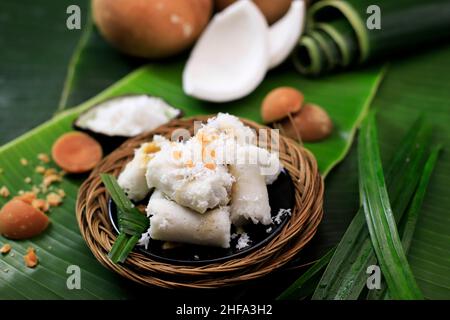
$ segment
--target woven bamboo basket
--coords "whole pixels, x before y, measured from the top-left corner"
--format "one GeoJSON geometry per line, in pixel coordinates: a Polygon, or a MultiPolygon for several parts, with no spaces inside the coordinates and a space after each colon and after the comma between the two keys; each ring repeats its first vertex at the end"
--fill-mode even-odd
{"type": "MultiPolygon", "coordinates": [[[[291,178],[295,187],[295,204],[291,217],[280,232],[266,245],[243,256],[223,262],[198,266],[169,264],[154,260],[141,252],[132,252],[123,264],[115,264],[107,257],[116,237],[116,235],[108,216],[108,196],[100,178],[100,173],[110,173],[117,176],[134,154],[134,149],[139,147],[143,142],[151,140],[153,135],[158,134],[170,138],[173,130],[182,128],[193,132],[194,121],[205,121],[212,116],[200,116],[186,119],[177,119],[153,131],[129,140],[108,156],[97,166],[79,190],[76,211],[77,219],[82,235],[93,254],[104,266],[135,282],[146,285],[168,288],[215,288],[235,285],[262,277],[282,267],[298,254],[314,235],[321,220],[323,212],[323,194],[324,186],[314,156],[307,150],[300,146],[293,140],[280,136],[280,159],[291,178]]],[[[266,127],[247,120],[240,119],[247,125],[257,131],[266,127]]]]}

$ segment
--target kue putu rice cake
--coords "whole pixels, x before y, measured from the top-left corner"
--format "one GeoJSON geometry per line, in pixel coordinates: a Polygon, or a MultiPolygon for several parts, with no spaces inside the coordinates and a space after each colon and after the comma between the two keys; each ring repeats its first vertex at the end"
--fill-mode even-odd
{"type": "Polygon", "coordinates": [[[256,144],[256,134],[254,130],[249,127],[244,125],[237,117],[229,114],[223,113],[219,113],[216,117],[208,119],[207,124],[203,126],[203,130],[207,129],[214,130],[219,133],[223,133],[237,142],[242,145],[245,144],[256,144]]]}
{"type": "Polygon", "coordinates": [[[185,143],[170,144],[171,146],[163,149],[149,162],[146,176],[148,187],[157,189],[162,191],[171,199],[182,205],[201,213],[218,206],[224,206],[228,204],[232,184],[234,180],[232,176],[224,165],[212,163],[205,163],[201,161],[196,161],[196,153],[197,143],[193,138],[185,143]]]}
{"type": "Polygon", "coordinates": [[[156,190],[149,201],[147,212],[150,217],[150,225],[149,234],[152,239],[166,241],[185,243],[226,248],[230,248],[231,226],[229,207],[220,207],[216,209],[208,211],[203,214],[199,214],[185,207],[179,205],[175,202],[164,197],[161,191],[156,190]]]}
{"type": "Polygon", "coordinates": [[[157,240],[228,248],[230,244],[230,232],[231,224],[240,227],[249,223],[267,225],[272,223],[267,184],[273,183],[277,178],[281,170],[281,166],[278,155],[256,145],[256,132],[243,124],[237,117],[221,113],[201,126],[194,137],[182,142],[171,142],[161,136],[155,136],[152,143],[142,145],[136,152],[134,159],[129,163],[119,177],[119,183],[131,199],[137,201],[142,200],[151,190],[155,190],[148,204],[147,212],[150,219],[150,229],[143,236],[139,244],[147,245],[150,238],[157,240]]]}
{"type": "Polygon", "coordinates": [[[118,178],[118,182],[120,186],[131,200],[138,201],[142,200],[149,193],[150,189],[145,178],[148,163],[152,156],[161,149],[164,144],[168,144],[170,142],[162,136],[157,135],[153,137],[153,142],[142,144],[140,148],[136,149],[134,158],[129,162],[121,173],[118,178]]]}
{"type": "Polygon", "coordinates": [[[273,156],[266,150],[253,145],[248,145],[238,148],[236,163],[229,166],[229,170],[235,179],[232,189],[231,202],[231,218],[233,225],[240,226],[250,223],[268,225],[272,223],[271,215],[271,211],[266,183],[269,184],[276,180],[280,172],[280,166],[278,158],[273,156]]]}
{"type": "Polygon", "coordinates": [[[264,225],[268,225],[272,222],[271,217],[271,209],[269,203],[268,193],[264,178],[260,173],[260,168],[256,165],[230,165],[230,170],[236,181],[233,185],[232,189],[231,212],[231,219],[233,224],[237,226],[242,226],[251,221],[255,224],[260,223],[264,225]]]}

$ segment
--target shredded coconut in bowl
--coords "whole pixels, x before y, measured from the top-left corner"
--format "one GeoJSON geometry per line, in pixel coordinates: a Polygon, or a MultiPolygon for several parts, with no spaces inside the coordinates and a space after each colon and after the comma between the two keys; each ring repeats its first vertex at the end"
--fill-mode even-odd
{"type": "Polygon", "coordinates": [[[79,117],[78,123],[81,127],[96,132],[112,136],[119,136],[132,137],[140,134],[144,132],[150,131],[178,116],[180,111],[172,107],[160,98],[143,95],[138,96],[132,96],[116,98],[105,102],[93,108],[79,117]]]}

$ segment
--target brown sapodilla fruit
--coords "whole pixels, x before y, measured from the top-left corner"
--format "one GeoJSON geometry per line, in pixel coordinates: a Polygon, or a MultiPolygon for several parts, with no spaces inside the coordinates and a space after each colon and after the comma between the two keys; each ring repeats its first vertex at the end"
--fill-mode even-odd
{"type": "Polygon", "coordinates": [[[206,26],[211,16],[213,4],[211,0],[92,0],[92,8],[94,20],[101,33],[110,43],[123,52],[133,56],[145,58],[163,58],[175,55],[192,46],[206,26]]]}
{"type": "Polygon", "coordinates": [[[297,113],[301,108],[304,102],[304,95],[298,90],[294,88],[288,87],[280,87],[270,91],[264,99],[262,103],[261,110],[261,116],[263,120],[266,124],[279,121],[287,117],[291,114],[297,113]]]}
{"type": "Polygon", "coordinates": [[[285,135],[293,139],[297,140],[299,134],[303,142],[313,142],[323,140],[331,134],[333,129],[333,124],[327,112],[318,106],[307,102],[298,113],[293,114],[291,118],[287,118],[282,121],[281,124],[285,135]]]}

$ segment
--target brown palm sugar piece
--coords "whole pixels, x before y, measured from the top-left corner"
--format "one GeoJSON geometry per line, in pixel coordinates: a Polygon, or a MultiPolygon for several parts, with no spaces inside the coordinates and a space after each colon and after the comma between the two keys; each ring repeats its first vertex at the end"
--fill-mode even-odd
{"type": "Polygon", "coordinates": [[[28,204],[32,204],[33,200],[35,200],[37,198],[35,193],[33,192],[25,192],[21,194],[14,198],[22,201],[28,204]]]}
{"type": "Polygon", "coordinates": [[[49,205],[53,207],[59,206],[62,202],[62,200],[61,196],[55,193],[49,193],[46,198],[49,205]]]}
{"type": "Polygon", "coordinates": [[[48,217],[41,211],[35,208],[30,204],[15,198],[5,204],[0,211],[0,234],[7,238],[19,240],[24,239],[28,239],[38,235],[46,229],[49,223],[48,217]]]}
{"type": "Polygon", "coordinates": [[[103,156],[102,148],[98,142],[85,133],[77,132],[69,132],[57,139],[52,148],[52,156],[57,165],[66,172],[75,174],[87,172],[91,170],[99,163],[103,156]]]}

